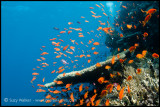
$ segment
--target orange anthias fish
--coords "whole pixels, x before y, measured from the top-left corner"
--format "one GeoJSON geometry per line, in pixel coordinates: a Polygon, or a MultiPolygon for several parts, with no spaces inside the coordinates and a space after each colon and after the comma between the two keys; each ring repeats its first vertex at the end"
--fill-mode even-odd
{"type": "Polygon", "coordinates": [[[144,20],[143,22],[142,20],[143,28],[149,20],[150,20],[151,16],[150,14],[146,16],[144,20]]]}
{"type": "Polygon", "coordinates": [[[115,56],[113,56],[111,61],[112,65],[115,63],[115,56]]]}
{"type": "Polygon", "coordinates": [[[57,72],[59,73],[63,72],[65,69],[61,69],[57,72]]]}
{"type": "Polygon", "coordinates": [[[107,65],[106,64],[105,69],[110,69],[112,67],[107,65]]]}
{"type": "Polygon", "coordinates": [[[35,72],[33,73],[31,74],[33,75],[38,75],[40,74],[35,72]]]}
{"type": "Polygon", "coordinates": [[[98,106],[101,100],[100,98],[98,101],[97,99],[95,106],[98,106]]]}
{"type": "Polygon", "coordinates": [[[144,32],[143,36],[146,37],[148,36],[148,33],[146,32],[144,32]]]}
{"type": "Polygon", "coordinates": [[[103,28],[102,30],[106,33],[108,34],[110,29],[112,28],[110,27],[108,28],[103,28]]]}
{"type": "Polygon", "coordinates": [[[135,56],[139,59],[141,59],[145,57],[141,54],[138,54],[135,56]]]}
{"type": "Polygon", "coordinates": [[[129,60],[128,63],[129,64],[133,63],[133,60],[129,60]]]}
{"type": "Polygon", "coordinates": [[[94,42],[93,45],[99,45],[99,42],[94,42]]]}
{"type": "Polygon", "coordinates": [[[149,9],[148,11],[143,11],[141,8],[141,10],[143,13],[146,12],[146,16],[147,14],[151,14],[150,15],[155,13],[157,10],[158,9],[149,9]]]}
{"type": "Polygon", "coordinates": [[[124,95],[123,94],[125,87],[123,87],[119,93],[119,98],[121,101],[124,95]]]}
{"type": "Polygon", "coordinates": [[[70,45],[68,45],[64,47],[63,50],[64,52],[68,47],[70,45]]]}
{"type": "Polygon", "coordinates": [[[88,96],[88,90],[84,95],[84,99],[86,99],[88,96]]]}
{"type": "Polygon", "coordinates": [[[136,73],[139,74],[141,73],[141,69],[138,68],[136,73]]]}
{"type": "Polygon", "coordinates": [[[96,63],[96,67],[101,67],[101,64],[100,63],[96,63]]]}
{"type": "Polygon", "coordinates": [[[132,78],[132,76],[128,76],[127,81],[131,80],[132,78]]]}
{"type": "Polygon", "coordinates": [[[84,99],[81,99],[80,101],[80,105],[84,105],[83,104],[84,99]]]}
{"type": "Polygon", "coordinates": [[[120,90],[121,87],[118,83],[117,88],[117,90],[120,90]]]}
{"type": "Polygon", "coordinates": [[[159,55],[157,53],[153,53],[152,56],[154,58],[159,58],[159,55]]]}
{"type": "Polygon", "coordinates": [[[93,103],[97,95],[98,94],[96,94],[92,96],[91,99],[92,106],[94,106],[94,103],[93,103]]]}
{"type": "Polygon", "coordinates": [[[108,84],[106,87],[107,90],[108,88],[110,93],[111,93],[113,88],[113,85],[112,84],[108,84]]]}
{"type": "Polygon", "coordinates": [[[54,91],[51,92],[55,94],[61,93],[61,91],[56,90],[54,91]]]}
{"type": "Polygon", "coordinates": [[[79,87],[79,92],[81,92],[83,88],[83,84],[82,83],[79,87]]]}
{"type": "Polygon", "coordinates": [[[109,99],[107,99],[105,103],[105,106],[109,106],[109,99]]]}
{"type": "Polygon", "coordinates": [[[72,92],[70,96],[72,102],[74,102],[74,97],[72,92]]]}
{"type": "Polygon", "coordinates": [[[98,80],[98,81],[101,85],[104,81],[106,79],[104,77],[100,77],[98,80]]]}
{"type": "Polygon", "coordinates": [[[123,34],[120,34],[120,37],[123,37],[123,34]]]}
{"type": "Polygon", "coordinates": [[[39,89],[38,88],[36,92],[46,92],[46,90],[39,89]]]}
{"type": "Polygon", "coordinates": [[[63,82],[61,81],[53,81],[58,84],[63,84],[63,82]]]}
{"type": "Polygon", "coordinates": [[[32,84],[33,82],[36,78],[36,76],[34,76],[31,81],[32,84]]]}
{"type": "Polygon", "coordinates": [[[131,46],[129,49],[130,52],[134,52],[136,48],[135,46],[131,46]]]}
{"type": "Polygon", "coordinates": [[[93,52],[93,54],[97,55],[99,53],[97,52],[93,52]]]}
{"type": "Polygon", "coordinates": [[[66,84],[66,88],[69,88],[72,84],[73,83],[69,84],[66,84]]]}
{"type": "Polygon", "coordinates": [[[127,28],[130,29],[132,28],[132,23],[131,25],[127,24],[127,28]]]}
{"type": "Polygon", "coordinates": [[[109,93],[108,92],[107,90],[106,90],[102,90],[100,96],[101,98],[109,93]]]}
{"type": "Polygon", "coordinates": [[[143,50],[142,53],[143,57],[145,57],[147,52],[147,50],[143,50]]]}
{"type": "Polygon", "coordinates": [[[131,91],[129,87],[129,85],[127,85],[128,87],[128,93],[132,92],[131,91]]]}
{"type": "Polygon", "coordinates": [[[123,5],[121,6],[126,9],[127,9],[127,7],[123,5]]]}

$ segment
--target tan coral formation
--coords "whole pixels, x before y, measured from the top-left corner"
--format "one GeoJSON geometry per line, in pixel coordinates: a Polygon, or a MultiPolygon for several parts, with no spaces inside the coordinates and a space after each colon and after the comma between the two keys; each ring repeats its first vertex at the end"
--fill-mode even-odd
{"type": "MultiPolygon", "coordinates": [[[[128,82],[125,78],[123,81],[121,85],[121,87],[125,86],[124,95],[123,99],[121,100],[120,101],[118,97],[119,95],[119,91],[117,91],[116,87],[113,88],[113,92],[109,94],[108,94],[103,98],[101,99],[101,103],[98,105],[104,105],[106,99],[110,99],[110,105],[119,106],[135,106],[133,105],[140,106],[155,106],[159,105],[159,77],[157,77],[157,75],[152,76],[153,71],[149,68],[141,68],[142,70],[143,71],[139,74],[136,73],[136,69],[131,66],[125,66],[124,75],[127,79],[128,76],[132,76],[132,79],[129,81],[128,82]],[[129,85],[131,91],[130,94],[128,93],[127,89],[127,85],[129,85]]],[[[155,72],[154,73],[155,75],[155,72]]]]}
{"type": "MultiPolygon", "coordinates": [[[[60,74],[52,81],[63,81],[63,84],[57,84],[54,82],[49,83],[45,84],[45,87],[50,88],[48,87],[55,86],[63,86],[67,84],[68,83],[77,84],[75,83],[87,82],[91,82],[97,80],[96,78],[98,78],[100,73],[101,73],[105,70],[105,66],[109,64],[111,64],[112,57],[109,57],[106,61],[100,62],[99,62],[101,65],[101,67],[96,67],[96,64],[92,66],[79,71],[73,71],[65,74],[65,76],[62,75],[64,74],[60,74]],[[78,73],[80,74],[80,76],[75,74],[78,73]]],[[[120,59],[125,58],[127,53],[129,52],[129,50],[125,50],[127,51],[124,51],[120,53],[119,52],[120,59]]],[[[115,57],[115,62],[119,60],[117,59],[119,58],[115,57]]]]}

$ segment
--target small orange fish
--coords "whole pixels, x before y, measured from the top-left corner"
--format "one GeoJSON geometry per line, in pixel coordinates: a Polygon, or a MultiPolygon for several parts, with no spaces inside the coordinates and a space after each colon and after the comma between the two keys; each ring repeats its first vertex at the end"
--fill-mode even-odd
{"type": "Polygon", "coordinates": [[[133,63],[133,60],[129,60],[128,63],[129,64],[133,63]]]}
{"type": "Polygon", "coordinates": [[[66,31],[62,31],[59,33],[63,34],[61,33],[66,33],[66,31]]]}
{"type": "Polygon", "coordinates": [[[144,20],[143,22],[142,20],[142,22],[143,28],[149,20],[150,20],[151,16],[150,14],[146,16],[144,20]]]}
{"type": "Polygon", "coordinates": [[[53,94],[57,94],[62,92],[60,91],[56,90],[51,92],[55,93],[53,94]]]}
{"type": "Polygon", "coordinates": [[[88,63],[92,62],[91,61],[91,59],[88,59],[88,63]]]}
{"type": "Polygon", "coordinates": [[[84,99],[81,99],[80,101],[80,105],[84,105],[83,104],[84,99]]]}
{"type": "Polygon", "coordinates": [[[115,63],[115,56],[113,56],[111,61],[112,65],[115,63]]]}
{"type": "Polygon", "coordinates": [[[127,81],[131,80],[132,78],[132,76],[128,76],[127,81]]]}
{"type": "Polygon", "coordinates": [[[120,37],[123,37],[123,34],[120,34],[120,37]]]}
{"type": "Polygon", "coordinates": [[[94,42],[93,45],[99,45],[99,42],[94,42]]]}
{"type": "Polygon", "coordinates": [[[83,84],[82,83],[79,87],[79,92],[81,92],[83,88],[83,84]]]}
{"type": "Polygon", "coordinates": [[[141,59],[145,57],[141,54],[138,54],[135,56],[139,59],[141,59]]]}
{"type": "Polygon", "coordinates": [[[135,46],[131,46],[129,49],[130,52],[134,52],[136,48],[135,46]]]}
{"type": "Polygon", "coordinates": [[[63,72],[65,69],[61,69],[57,72],[59,73],[63,72]]]}
{"type": "Polygon", "coordinates": [[[121,101],[124,95],[123,94],[125,87],[123,87],[119,93],[119,98],[121,101]]]}
{"type": "Polygon", "coordinates": [[[123,5],[121,6],[126,9],[127,9],[127,7],[123,5]]]}
{"type": "Polygon", "coordinates": [[[112,67],[107,65],[106,64],[105,69],[110,69],[112,67]]]}
{"type": "Polygon", "coordinates": [[[68,45],[64,47],[63,50],[64,52],[68,47],[70,45],[68,45]]]}
{"type": "Polygon", "coordinates": [[[35,72],[33,73],[31,74],[33,75],[38,75],[40,74],[35,72]]]}
{"type": "Polygon", "coordinates": [[[141,73],[141,69],[138,68],[136,73],[139,74],[141,73]]]}
{"type": "Polygon", "coordinates": [[[117,74],[118,76],[122,76],[121,75],[118,71],[117,74]]]}
{"type": "Polygon", "coordinates": [[[81,76],[81,74],[77,72],[77,73],[74,74],[80,76],[81,76]]]}
{"type": "Polygon", "coordinates": [[[45,80],[45,76],[42,81],[44,82],[45,80]]]}
{"type": "Polygon", "coordinates": [[[61,81],[53,81],[58,84],[63,84],[63,82],[61,81]]]}
{"type": "Polygon", "coordinates": [[[127,85],[128,87],[128,93],[132,92],[131,91],[129,87],[129,85],[127,85]]]}
{"type": "Polygon", "coordinates": [[[72,92],[70,96],[72,102],[74,102],[74,97],[72,92]]]}
{"type": "Polygon", "coordinates": [[[117,90],[120,90],[121,87],[118,83],[117,88],[117,90]]]}
{"type": "Polygon", "coordinates": [[[118,51],[120,51],[120,48],[118,48],[118,51]]]}
{"type": "Polygon", "coordinates": [[[46,92],[46,90],[39,89],[38,88],[36,92],[46,92]]]}
{"type": "Polygon", "coordinates": [[[68,25],[74,24],[72,22],[68,22],[68,25]]]}
{"type": "Polygon", "coordinates": [[[147,52],[147,50],[143,50],[142,53],[143,57],[145,57],[147,52]]]}
{"type": "Polygon", "coordinates": [[[109,106],[109,99],[107,99],[105,103],[105,106],[109,106]]]}
{"type": "Polygon", "coordinates": [[[95,106],[98,106],[101,100],[100,98],[98,101],[97,99],[95,106]]]}
{"type": "Polygon", "coordinates": [[[73,83],[69,84],[66,84],[66,88],[69,88],[72,84],[73,83]]]}
{"type": "Polygon", "coordinates": [[[101,64],[100,63],[96,63],[96,67],[101,67],[101,64]]]}
{"type": "Polygon", "coordinates": [[[159,55],[157,53],[153,53],[152,56],[154,58],[159,58],[159,55]]]}
{"type": "Polygon", "coordinates": [[[97,52],[93,52],[93,54],[97,55],[99,53],[97,52]]]}
{"type": "Polygon", "coordinates": [[[50,73],[54,73],[56,71],[54,70],[50,73]]]}
{"type": "Polygon", "coordinates": [[[98,81],[101,85],[104,81],[105,80],[104,77],[100,77],[98,80],[98,81]]]}
{"type": "Polygon", "coordinates": [[[91,99],[92,106],[94,106],[94,103],[93,103],[97,95],[98,94],[96,94],[92,96],[91,99]]]}
{"type": "Polygon", "coordinates": [[[88,90],[84,95],[84,99],[86,99],[88,96],[88,90]]]}
{"type": "Polygon", "coordinates": [[[102,90],[100,96],[101,98],[109,93],[108,92],[107,90],[106,90],[102,90]]]}
{"type": "Polygon", "coordinates": [[[148,36],[148,33],[146,32],[144,32],[143,36],[146,37],[148,36]]]}
{"type": "Polygon", "coordinates": [[[131,25],[127,24],[127,28],[130,29],[132,28],[132,23],[131,25]]]}
{"type": "Polygon", "coordinates": [[[113,88],[113,85],[112,84],[108,84],[106,87],[107,91],[109,89],[110,94],[111,93],[113,88]]]}

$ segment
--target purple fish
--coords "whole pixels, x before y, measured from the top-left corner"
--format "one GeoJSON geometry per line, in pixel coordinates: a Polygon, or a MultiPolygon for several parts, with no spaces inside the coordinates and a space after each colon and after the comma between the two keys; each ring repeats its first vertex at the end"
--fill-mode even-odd
{"type": "Polygon", "coordinates": [[[66,64],[70,64],[68,63],[63,59],[62,58],[61,62],[66,65],[66,64]]]}

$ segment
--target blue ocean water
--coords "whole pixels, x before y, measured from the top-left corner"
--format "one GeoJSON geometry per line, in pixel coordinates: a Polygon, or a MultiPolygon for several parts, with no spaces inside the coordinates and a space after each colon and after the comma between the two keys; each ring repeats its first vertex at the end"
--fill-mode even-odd
{"type": "MultiPolygon", "coordinates": [[[[92,63],[87,63],[87,59],[78,59],[79,61],[77,63],[79,67],[78,67],[73,70],[80,70],[90,66],[106,59],[110,54],[110,49],[106,48],[105,43],[105,36],[95,37],[96,33],[98,36],[99,32],[96,30],[100,25],[98,20],[107,23],[107,21],[112,25],[114,22],[114,17],[116,17],[116,13],[119,9],[118,5],[120,4],[115,1],[52,1],[38,1],[40,2],[32,1],[1,1],[1,17],[2,15],[1,24],[1,52],[2,50],[1,59],[1,95],[1,101],[2,105],[32,105],[36,106],[43,105],[51,105],[44,103],[37,102],[34,100],[44,98],[44,93],[36,93],[36,88],[33,88],[30,82],[33,77],[32,74],[35,71],[31,70],[40,64],[37,61],[41,56],[42,51],[39,49],[43,46],[47,47],[43,49],[50,54],[45,56],[46,60],[50,67],[47,67],[42,71],[39,70],[40,75],[34,83],[35,87],[37,83],[45,84],[42,82],[42,78],[45,77],[45,83],[53,82],[52,81],[58,74],[55,73],[51,76],[51,71],[55,70],[57,71],[60,66],[63,66],[63,63],[58,59],[52,59],[56,56],[55,52],[54,47],[49,39],[58,38],[57,35],[60,35],[59,39],[65,40],[60,44],[63,46],[70,45],[76,47],[74,55],[69,55],[71,59],[76,60],[74,56],[83,54],[80,50],[88,51],[92,46],[87,44],[89,40],[94,39],[94,41],[100,42],[102,44],[95,49],[100,53],[97,55],[93,55],[93,53],[89,53],[91,56],[92,63]],[[89,11],[93,11],[88,7],[93,7],[98,9],[93,10],[96,14],[103,16],[101,9],[94,5],[101,3],[106,7],[104,9],[107,14],[111,14],[114,16],[104,17],[96,19],[91,16],[93,14],[89,11]],[[77,32],[75,31],[69,34],[59,34],[60,31],[64,31],[64,28],[70,28],[68,27],[82,28],[82,32],[85,38],[79,38],[77,32]],[[75,40],[80,45],[76,45],[71,42],[70,43],[70,39],[75,40]],[[53,29],[54,26],[60,29],[59,31],[53,29]],[[68,25],[68,22],[73,22],[73,25],[68,25]],[[92,30],[95,32],[89,34],[86,32],[90,32],[92,30]],[[24,99],[28,99],[28,101],[21,101],[24,99]],[[54,67],[53,62],[57,62],[54,67]],[[86,17],[82,20],[81,16],[86,17]],[[90,21],[86,24],[85,20],[90,21]],[[77,21],[82,22],[78,25],[77,21]],[[89,45],[87,48],[83,45],[89,45]],[[79,43],[82,41],[84,44],[79,43]],[[84,67],[81,66],[84,65],[84,67]]],[[[69,59],[64,56],[60,58],[68,61],[70,69],[66,69],[65,73],[72,71],[74,66],[69,59]]],[[[100,35],[104,35],[103,31],[100,35]]]]}

